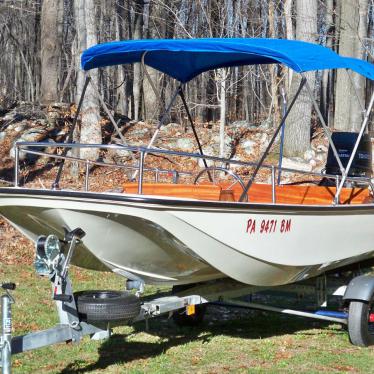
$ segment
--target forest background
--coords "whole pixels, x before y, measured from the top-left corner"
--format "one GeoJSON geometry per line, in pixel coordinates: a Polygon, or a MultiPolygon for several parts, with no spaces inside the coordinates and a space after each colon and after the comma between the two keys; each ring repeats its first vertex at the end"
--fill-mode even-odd
{"type": "MultiPolygon", "coordinates": [[[[78,103],[84,83],[84,73],[80,68],[80,56],[83,50],[95,44],[115,40],[156,38],[247,37],[260,37],[298,39],[327,46],[340,54],[371,61],[373,56],[374,0],[173,0],[1,0],[0,8],[0,107],[4,112],[18,101],[26,101],[47,107],[56,102],[78,103]]],[[[278,65],[261,65],[220,69],[202,74],[186,86],[186,99],[197,121],[220,123],[222,129],[227,122],[241,119],[253,124],[258,124],[266,120],[274,127],[279,120],[282,108],[281,91],[285,91],[288,97],[292,97],[299,84],[299,76],[278,65]]],[[[146,68],[156,87],[156,92],[151,88],[139,63],[102,69],[90,73],[106,103],[111,110],[135,120],[157,120],[161,110],[175,89],[177,82],[150,68],[146,68]]],[[[356,73],[350,76],[344,71],[324,71],[307,74],[309,82],[317,97],[323,116],[331,128],[342,131],[357,131],[363,116],[363,109],[372,85],[356,73]]],[[[289,156],[300,156],[310,148],[310,127],[315,121],[311,103],[302,97],[289,116],[286,128],[285,153],[289,156]]],[[[82,142],[101,143],[100,104],[93,87],[89,86],[82,114],[82,124],[79,136],[82,142]]],[[[171,113],[171,121],[182,122],[186,119],[182,108],[177,106],[171,113]]]]}

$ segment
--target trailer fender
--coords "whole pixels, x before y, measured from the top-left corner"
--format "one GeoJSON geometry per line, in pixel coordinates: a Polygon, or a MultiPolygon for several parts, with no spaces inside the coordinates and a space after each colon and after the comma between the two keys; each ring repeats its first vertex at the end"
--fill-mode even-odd
{"type": "Polygon", "coordinates": [[[343,299],[347,301],[352,300],[359,300],[369,302],[373,298],[374,292],[374,277],[369,275],[363,275],[355,277],[351,280],[346,289],[343,299]]]}

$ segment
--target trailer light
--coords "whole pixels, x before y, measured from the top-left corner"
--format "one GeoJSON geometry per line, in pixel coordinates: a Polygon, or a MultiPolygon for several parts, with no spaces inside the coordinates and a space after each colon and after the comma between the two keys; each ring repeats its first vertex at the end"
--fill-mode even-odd
{"type": "Polygon", "coordinates": [[[370,313],[369,316],[369,323],[374,323],[374,313],[370,313]]]}
{"type": "Polygon", "coordinates": [[[193,315],[196,313],[195,305],[191,304],[193,305],[188,305],[186,308],[186,313],[188,316],[193,315]]]}

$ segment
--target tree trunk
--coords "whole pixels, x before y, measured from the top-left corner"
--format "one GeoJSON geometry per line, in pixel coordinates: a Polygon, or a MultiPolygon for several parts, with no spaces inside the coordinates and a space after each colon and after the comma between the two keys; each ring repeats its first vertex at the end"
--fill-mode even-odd
{"type": "Polygon", "coordinates": [[[49,104],[58,101],[59,83],[59,61],[61,50],[61,36],[59,32],[62,21],[60,17],[62,13],[60,8],[62,3],[58,0],[44,0],[42,5],[41,24],[41,87],[40,102],[43,104],[49,104]]]}
{"type": "MultiPolygon", "coordinates": [[[[133,79],[133,86],[134,106],[132,116],[135,121],[139,120],[140,107],[141,103],[141,87],[142,83],[141,70],[141,63],[135,63],[133,69],[134,76],[133,79]]],[[[134,25],[133,39],[142,39],[143,17],[143,0],[135,0],[134,3],[135,16],[134,25]]]]}
{"type": "MultiPolygon", "coordinates": [[[[286,26],[286,38],[292,40],[294,39],[294,32],[292,20],[292,6],[293,0],[285,0],[284,3],[284,15],[286,26]]],[[[286,78],[286,83],[285,85],[287,90],[289,90],[292,79],[293,72],[292,69],[286,68],[287,72],[288,72],[286,78]]]]}
{"type": "MultiPolygon", "coordinates": [[[[80,68],[80,55],[83,50],[97,44],[96,27],[96,16],[94,2],[91,0],[75,0],[75,9],[76,25],[78,36],[77,71],[77,104],[83,88],[84,80],[84,75],[80,68]]],[[[80,139],[80,143],[89,143],[102,144],[102,138],[100,120],[99,100],[92,84],[89,84],[86,91],[84,101],[82,107],[80,139]]],[[[93,160],[98,160],[100,149],[80,149],[80,156],[93,160]]],[[[98,73],[96,68],[90,71],[91,78],[98,87],[98,73]]]]}
{"type": "Polygon", "coordinates": [[[220,116],[220,129],[219,133],[220,137],[220,152],[219,157],[223,158],[225,154],[225,135],[226,113],[226,83],[228,75],[228,71],[227,68],[221,68],[218,72],[218,76],[219,88],[218,86],[219,94],[220,116]]]}
{"type": "MultiPolygon", "coordinates": [[[[332,70],[324,70],[322,73],[321,91],[320,106],[321,111],[324,117],[328,124],[330,124],[330,109],[330,95],[332,80],[332,70]]],[[[325,35],[326,41],[325,46],[331,49],[333,44],[332,33],[334,26],[333,14],[334,12],[333,0],[326,0],[325,26],[325,35]]]]}
{"type": "MultiPolygon", "coordinates": [[[[285,135],[284,152],[286,156],[302,156],[310,147],[310,133],[312,104],[306,89],[304,88],[300,94],[298,99],[289,115],[285,130],[285,135]]],[[[311,42],[315,42],[317,33],[317,0],[297,0],[296,5],[297,16],[296,21],[296,39],[311,42]]],[[[301,82],[301,76],[298,74],[293,74],[289,96],[290,100],[293,98],[301,82]]],[[[313,94],[315,82],[315,72],[305,73],[313,94]]]]}
{"type": "MultiPolygon", "coordinates": [[[[359,131],[362,118],[362,109],[360,103],[364,104],[365,86],[365,78],[355,73],[348,72],[352,77],[352,82],[346,71],[340,69],[337,73],[334,129],[342,131],[359,131]]],[[[364,50],[362,44],[363,40],[367,35],[367,26],[366,15],[368,4],[368,0],[361,0],[357,1],[349,0],[345,0],[341,5],[339,54],[352,57],[362,58],[364,50]]]]}

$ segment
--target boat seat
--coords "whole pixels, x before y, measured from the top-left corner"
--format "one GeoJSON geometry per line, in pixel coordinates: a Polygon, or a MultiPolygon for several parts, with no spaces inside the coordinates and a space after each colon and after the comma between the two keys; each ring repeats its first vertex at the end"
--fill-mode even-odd
{"type": "MultiPolygon", "coordinates": [[[[327,205],[331,204],[337,188],[329,186],[323,186],[287,185],[276,186],[276,203],[285,204],[321,205],[327,205]]],[[[368,203],[373,199],[368,188],[343,188],[340,195],[340,204],[364,204],[368,203]]],[[[260,203],[272,203],[272,187],[268,184],[252,184],[248,192],[249,202],[260,203]]],[[[240,185],[236,185],[232,188],[234,195],[234,200],[238,201],[243,190],[240,185]]]]}
{"type": "MultiPolygon", "coordinates": [[[[207,183],[198,185],[184,184],[148,183],[143,183],[143,195],[153,195],[174,197],[189,198],[200,200],[221,201],[238,201],[243,191],[241,185],[235,185],[230,190],[226,189],[228,184],[215,185],[207,183]]],[[[276,187],[276,203],[283,204],[324,205],[330,205],[335,195],[336,188],[329,186],[280,185],[276,187]]],[[[343,188],[341,192],[340,199],[341,204],[364,204],[372,202],[373,199],[368,188],[343,188]]],[[[272,190],[271,185],[265,184],[252,184],[248,194],[249,202],[256,203],[272,203],[272,190]]],[[[123,183],[123,193],[138,194],[138,184],[135,182],[123,183]]]]}
{"type": "MultiPolygon", "coordinates": [[[[221,187],[216,185],[210,184],[191,185],[189,184],[177,184],[155,183],[143,183],[142,190],[143,195],[153,195],[174,197],[189,198],[200,200],[211,200],[216,201],[220,200],[221,191],[221,187]]],[[[138,183],[136,182],[123,183],[123,192],[125,193],[138,194],[138,183]]]]}

